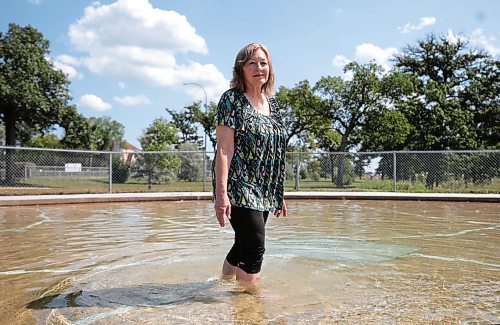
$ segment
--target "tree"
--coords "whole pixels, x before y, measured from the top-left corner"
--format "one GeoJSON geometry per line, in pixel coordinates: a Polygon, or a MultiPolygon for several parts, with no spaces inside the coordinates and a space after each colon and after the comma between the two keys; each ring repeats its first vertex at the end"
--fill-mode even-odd
{"type": "MultiPolygon", "coordinates": [[[[178,142],[179,138],[176,134],[178,130],[174,125],[163,118],[157,118],[152,123],[144,132],[142,136],[138,139],[144,151],[166,151],[174,149],[174,145],[178,142]]],[[[152,182],[170,181],[174,178],[180,165],[180,160],[177,155],[166,153],[145,153],[140,162],[148,177],[148,185],[150,190],[152,182]]]]}
{"type": "MultiPolygon", "coordinates": [[[[201,154],[196,152],[180,152],[179,157],[181,162],[179,170],[177,176],[179,179],[184,180],[191,182],[199,179],[203,171],[203,158],[201,154]]],[[[183,143],[179,145],[179,150],[184,151],[195,151],[199,149],[195,144],[191,143],[183,143]]]]}
{"type": "Polygon", "coordinates": [[[312,135],[320,133],[329,128],[328,119],[325,120],[325,115],[321,105],[321,100],[318,96],[314,94],[313,90],[307,80],[303,80],[293,88],[289,89],[282,86],[276,93],[276,98],[280,107],[280,112],[282,115],[284,124],[287,129],[288,138],[287,139],[287,144],[292,146],[292,141],[295,140],[294,144],[302,147],[307,146],[313,148],[315,145],[312,135]]]}
{"type": "Polygon", "coordinates": [[[88,122],[90,141],[90,149],[93,150],[103,151],[112,149],[114,141],[122,141],[124,134],[124,126],[120,123],[111,119],[110,117],[106,116],[100,118],[92,117],[88,118],[88,122]]]}
{"type": "Polygon", "coordinates": [[[193,105],[185,107],[185,110],[180,113],[170,109],[166,108],[166,111],[171,115],[173,123],[178,130],[180,134],[179,145],[186,143],[196,144],[198,147],[198,149],[203,146],[203,141],[197,133],[197,128],[195,124],[196,122],[194,118],[193,110],[192,106],[200,104],[194,102],[193,105]]]}
{"type": "MultiPolygon", "coordinates": [[[[23,27],[11,23],[6,34],[0,32],[0,119],[5,125],[5,143],[9,146],[17,146],[17,136],[25,129],[41,132],[46,130],[55,124],[59,124],[67,111],[76,109],[68,104],[70,97],[68,88],[69,82],[63,72],[54,68],[53,64],[45,58],[49,55],[49,42],[43,38],[43,35],[31,26],[23,27]]],[[[6,184],[15,184],[14,150],[6,150],[6,184]]]]}
{"type": "Polygon", "coordinates": [[[63,137],[61,140],[61,144],[63,148],[74,149],[92,149],[92,140],[93,135],[90,134],[91,130],[90,131],[89,120],[82,115],[77,113],[76,111],[68,111],[60,124],[64,128],[65,132],[63,137]]]}
{"type": "Polygon", "coordinates": [[[112,159],[112,182],[115,183],[123,184],[127,182],[130,175],[131,170],[129,165],[121,159],[121,157],[114,155],[112,159]]]}
{"type": "MultiPolygon", "coordinates": [[[[500,118],[500,109],[499,62],[482,51],[468,48],[468,41],[462,36],[452,40],[447,37],[430,34],[423,40],[418,41],[417,45],[404,48],[401,54],[396,56],[394,73],[407,75],[412,82],[411,90],[403,94],[397,99],[395,104],[405,117],[411,127],[404,145],[405,150],[436,150],[494,148],[499,146],[500,118]]],[[[422,165],[423,169],[418,171],[426,174],[426,185],[431,188],[443,181],[450,165],[445,157],[429,156],[422,165]]]]}
{"type": "MultiPolygon", "coordinates": [[[[339,77],[323,77],[316,84],[314,88],[321,98],[321,108],[325,113],[330,124],[330,129],[333,130],[341,136],[340,144],[337,149],[343,153],[359,144],[359,135],[365,125],[367,117],[374,112],[379,111],[384,106],[386,101],[381,89],[383,75],[383,71],[382,67],[374,63],[361,65],[355,62],[352,62],[344,67],[344,72],[350,72],[353,76],[351,80],[343,80],[339,77]]],[[[335,165],[338,169],[335,182],[337,187],[343,187],[345,178],[344,175],[344,169],[346,165],[344,161],[344,156],[342,155],[332,155],[332,159],[336,159],[335,165]]],[[[323,139],[323,144],[327,144],[332,142],[332,131],[323,132],[317,135],[323,139]]],[[[334,174],[334,168],[332,168],[332,178],[334,174]]],[[[329,147],[330,151],[335,148],[329,147]]]]}
{"type": "Polygon", "coordinates": [[[196,143],[199,147],[203,146],[203,141],[200,136],[197,135],[197,131],[196,124],[200,125],[215,149],[216,144],[216,138],[215,134],[216,124],[217,104],[211,102],[208,104],[206,112],[202,111],[201,106],[201,102],[198,101],[193,103],[192,105],[186,106],[184,111],[178,113],[167,108],[167,112],[172,116],[174,125],[179,129],[181,136],[180,143],[196,143]]]}
{"type": "Polygon", "coordinates": [[[214,149],[216,146],[216,125],[217,105],[216,103],[210,102],[207,107],[205,113],[201,109],[201,104],[195,105],[197,104],[191,106],[194,121],[200,124],[205,133],[208,136],[209,142],[210,140],[214,149]]]}
{"type": "Polygon", "coordinates": [[[358,144],[356,136],[364,126],[366,121],[367,115],[374,111],[378,111],[384,104],[385,99],[381,93],[382,67],[374,63],[361,65],[355,62],[351,62],[345,66],[344,72],[353,74],[352,80],[343,80],[339,77],[323,77],[316,84],[314,88],[317,93],[319,93],[322,99],[322,108],[328,115],[332,124],[331,128],[337,131],[341,136],[341,143],[337,150],[344,152],[358,144]]]}
{"type": "Polygon", "coordinates": [[[38,148],[51,148],[55,149],[57,148],[61,148],[61,144],[59,138],[54,134],[46,134],[31,139],[25,144],[29,147],[38,148]]]}
{"type": "Polygon", "coordinates": [[[424,40],[420,40],[416,46],[407,46],[400,54],[395,57],[395,72],[410,75],[413,85],[410,93],[406,93],[398,99],[396,105],[403,113],[412,127],[405,148],[411,150],[429,150],[474,149],[478,148],[483,144],[489,144],[491,140],[487,138],[491,129],[485,128],[489,131],[479,131],[486,126],[494,126],[488,122],[493,119],[493,123],[498,122],[500,117],[498,64],[482,51],[468,49],[468,41],[461,37],[451,40],[446,36],[437,36],[431,33],[424,40]]]}
{"type": "MultiPolygon", "coordinates": [[[[478,147],[485,149],[500,149],[500,61],[488,58],[484,62],[481,69],[482,73],[480,78],[472,78],[468,88],[461,94],[462,98],[462,103],[471,109],[474,114],[474,125],[476,129],[478,147]]],[[[473,74],[473,71],[468,72],[473,74]]]]}

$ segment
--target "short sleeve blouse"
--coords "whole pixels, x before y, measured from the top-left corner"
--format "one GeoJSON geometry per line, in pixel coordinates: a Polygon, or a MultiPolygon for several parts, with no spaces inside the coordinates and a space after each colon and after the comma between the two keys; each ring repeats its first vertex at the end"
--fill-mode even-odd
{"type": "MultiPolygon", "coordinates": [[[[249,102],[244,93],[236,89],[230,89],[222,95],[217,107],[217,125],[225,125],[234,129],[234,154],[229,167],[227,190],[231,205],[249,208],[260,211],[272,211],[282,208],[285,172],[285,157],[287,137],[286,130],[283,124],[276,100],[272,97],[268,98],[270,112],[269,116],[258,113],[249,102]]],[[[212,167],[214,196],[215,199],[215,162],[212,167]]]]}

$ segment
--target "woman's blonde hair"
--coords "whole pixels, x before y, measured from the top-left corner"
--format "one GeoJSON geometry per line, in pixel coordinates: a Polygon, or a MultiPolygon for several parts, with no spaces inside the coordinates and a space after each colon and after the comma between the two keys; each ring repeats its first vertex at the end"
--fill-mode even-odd
{"type": "Polygon", "coordinates": [[[261,90],[266,96],[270,96],[273,92],[274,82],[274,72],[271,57],[268,50],[264,45],[255,43],[250,43],[244,47],[240,50],[236,57],[235,62],[233,69],[233,77],[230,83],[230,86],[244,92],[246,91],[246,87],[245,82],[243,68],[244,64],[250,59],[256,50],[261,49],[266,55],[269,68],[269,74],[267,82],[263,85],[261,90]]]}

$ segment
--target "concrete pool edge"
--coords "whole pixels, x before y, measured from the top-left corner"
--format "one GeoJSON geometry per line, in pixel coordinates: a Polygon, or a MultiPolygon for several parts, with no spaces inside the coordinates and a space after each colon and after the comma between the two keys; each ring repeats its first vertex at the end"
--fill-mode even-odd
{"type": "MultiPolygon", "coordinates": [[[[15,206],[59,204],[98,203],[129,202],[166,201],[184,201],[211,200],[212,196],[212,192],[159,192],[155,193],[125,193],[103,194],[79,194],[57,195],[2,196],[0,196],[0,207],[7,206],[15,206]]],[[[317,200],[321,199],[342,200],[396,200],[419,201],[444,201],[467,202],[479,202],[500,203],[500,194],[475,194],[453,193],[409,193],[387,192],[285,192],[285,199],[308,199],[317,200]]]]}

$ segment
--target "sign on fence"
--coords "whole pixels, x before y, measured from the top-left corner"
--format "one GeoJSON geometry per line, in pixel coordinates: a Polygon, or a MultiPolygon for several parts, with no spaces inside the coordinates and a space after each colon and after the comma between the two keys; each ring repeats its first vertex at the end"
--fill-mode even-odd
{"type": "Polygon", "coordinates": [[[81,172],[82,170],[82,164],[80,163],[66,163],[65,166],[65,172],[81,172]]]}

